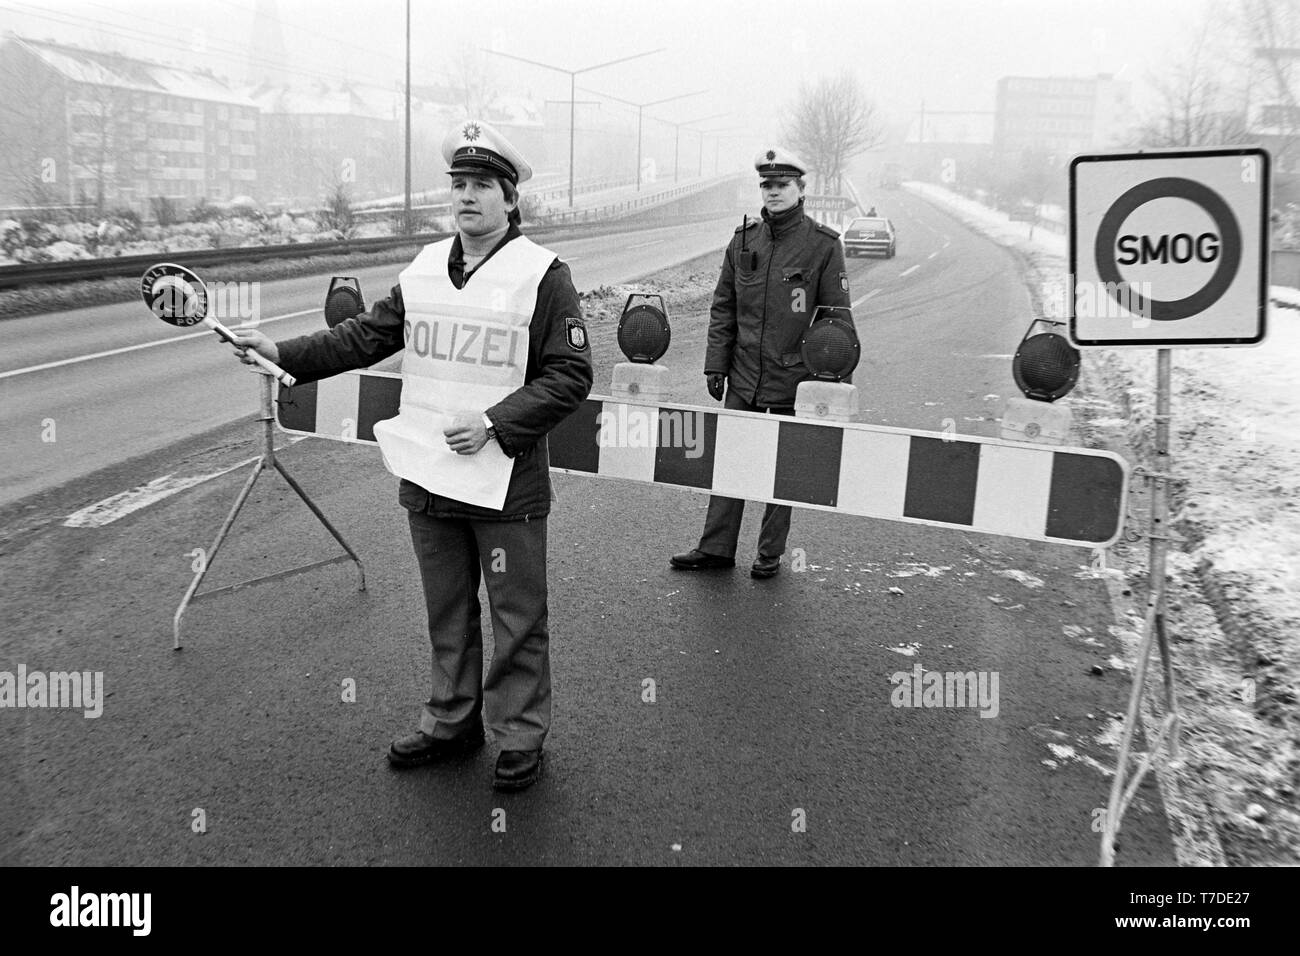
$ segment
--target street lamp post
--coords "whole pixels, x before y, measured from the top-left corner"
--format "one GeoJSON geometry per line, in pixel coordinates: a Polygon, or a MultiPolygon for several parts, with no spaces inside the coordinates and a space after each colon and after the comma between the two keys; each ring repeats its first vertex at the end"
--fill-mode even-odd
{"type": "Polygon", "coordinates": [[[607,94],[583,88],[585,92],[590,92],[627,105],[636,107],[638,123],[637,134],[637,192],[641,190],[642,176],[641,170],[642,162],[642,130],[643,110],[648,107],[654,106],[692,96],[701,95],[707,91],[695,91],[644,103],[638,103],[626,100],[607,94]]]}
{"type": "Polygon", "coordinates": [[[680,137],[680,129],[683,127],[688,127],[698,123],[728,115],[724,113],[720,113],[680,123],[668,123],[668,125],[673,125],[676,129],[674,160],[674,182],[678,181],[679,167],[678,161],[680,137]]]}
{"type": "Polygon", "coordinates": [[[406,7],[405,113],[405,172],[404,197],[403,234],[408,236],[412,229],[412,201],[411,197],[412,179],[411,152],[411,1],[407,0],[406,7]]]}
{"type": "Polygon", "coordinates": [[[703,143],[705,135],[715,135],[715,176],[717,173],[718,161],[717,163],[718,145],[723,137],[719,137],[715,134],[723,133],[727,133],[744,128],[734,126],[719,129],[705,130],[700,131],[701,135],[700,139],[697,175],[702,176],[703,143]]]}
{"type": "Polygon", "coordinates": [[[570,139],[569,162],[569,186],[568,205],[572,209],[574,189],[574,123],[576,108],[576,75],[592,71],[663,51],[662,48],[624,57],[575,70],[571,70],[513,55],[491,50],[484,51],[569,75],[571,80],[570,99],[570,139]]]}

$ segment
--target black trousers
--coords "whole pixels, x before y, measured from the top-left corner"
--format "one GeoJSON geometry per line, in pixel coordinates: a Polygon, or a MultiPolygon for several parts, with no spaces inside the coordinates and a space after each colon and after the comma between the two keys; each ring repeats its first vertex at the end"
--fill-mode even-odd
{"type": "MultiPolygon", "coordinates": [[[[745,504],[744,500],[717,496],[711,496],[703,533],[697,549],[704,553],[730,558],[735,557],[745,504]]],[[[791,521],[791,506],[768,504],[765,509],[759,536],[757,554],[763,557],[779,557],[784,553],[791,521]]],[[[751,405],[729,388],[723,405],[727,409],[793,416],[794,406],[766,407],[751,405]]]]}

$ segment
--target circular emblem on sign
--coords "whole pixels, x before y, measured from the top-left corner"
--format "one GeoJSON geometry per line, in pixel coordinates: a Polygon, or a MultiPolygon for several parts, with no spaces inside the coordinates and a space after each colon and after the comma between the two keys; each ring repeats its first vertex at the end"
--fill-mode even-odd
{"type": "Polygon", "coordinates": [[[1217,302],[1232,284],[1241,260],[1242,238],[1240,227],[1230,207],[1219,194],[1201,183],[1178,177],[1163,177],[1138,184],[1121,195],[1111,206],[1103,217],[1095,238],[1094,255],[1099,276],[1110,294],[1123,308],[1159,321],[1174,321],[1201,313],[1217,302]],[[1116,242],[1123,223],[1138,207],[1160,198],[1180,198],[1196,204],[1206,211],[1217,226],[1221,240],[1221,259],[1210,279],[1201,289],[1181,299],[1163,300],[1143,297],[1121,276],[1116,259],[1116,242]]]}
{"type": "Polygon", "coordinates": [[[202,321],[207,313],[207,289],[197,275],[185,267],[168,263],[160,263],[147,270],[141,278],[141,297],[157,317],[173,325],[184,327],[195,325],[202,321]]]}

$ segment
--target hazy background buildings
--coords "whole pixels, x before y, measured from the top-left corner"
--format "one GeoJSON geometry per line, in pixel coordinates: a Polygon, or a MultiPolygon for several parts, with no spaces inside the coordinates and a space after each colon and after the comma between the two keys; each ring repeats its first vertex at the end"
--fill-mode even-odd
{"type": "MultiPolygon", "coordinates": [[[[930,179],[1036,202],[1059,200],[1068,159],[1077,152],[1135,146],[1264,142],[1279,160],[1279,196],[1288,198],[1299,112],[1292,83],[1300,36],[1291,0],[1202,2],[1082,0],[921,0],[911,5],[815,0],[796,12],[775,3],[662,4],[653,9],[555,1],[481,5],[470,18],[462,7],[423,1],[412,5],[412,186],[418,192],[446,188],[438,145],[446,129],[466,114],[482,116],[501,127],[531,159],[542,183],[567,179],[572,89],[574,174],[580,180],[636,181],[638,165],[643,179],[685,178],[743,169],[759,145],[785,137],[802,89],[829,75],[849,75],[871,106],[871,136],[848,168],[869,183],[891,164],[906,178],[930,179]]],[[[128,208],[146,219],[187,214],[196,206],[246,201],[264,208],[311,209],[340,187],[356,202],[402,194],[405,183],[405,4],[387,0],[364,6],[267,0],[192,0],[182,3],[58,0],[50,4],[0,2],[0,212],[64,205],[95,213],[128,208]]]]}

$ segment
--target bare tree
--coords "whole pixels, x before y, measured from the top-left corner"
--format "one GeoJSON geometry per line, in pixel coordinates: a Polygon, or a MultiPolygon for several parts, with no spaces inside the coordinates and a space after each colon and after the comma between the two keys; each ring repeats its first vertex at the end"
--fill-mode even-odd
{"type": "Polygon", "coordinates": [[[475,50],[463,48],[453,61],[453,73],[456,78],[454,89],[467,118],[484,116],[486,110],[498,96],[494,72],[486,57],[475,50]]]}
{"type": "Polygon", "coordinates": [[[783,137],[788,146],[813,166],[823,189],[841,190],[843,174],[848,160],[884,140],[884,128],[877,114],[875,105],[866,95],[858,79],[847,69],[832,77],[823,76],[811,84],[801,84],[797,98],[790,110],[783,132],[783,137]]]}
{"type": "Polygon", "coordinates": [[[1245,142],[1249,138],[1247,115],[1239,103],[1234,105],[1230,79],[1226,73],[1227,57],[1222,45],[1223,36],[1222,25],[1212,16],[1207,16],[1194,29],[1181,58],[1166,73],[1151,80],[1157,97],[1157,105],[1137,128],[1137,145],[1156,147],[1189,147],[1219,145],[1245,142]]]}
{"type": "Polygon", "coordinates": [[[102,213],[109,198],[116,198],[117,189],[129,177],[131,105],[129,91],[119,87],[99,84],[77,84],[70,98],[69,112],[73,122],[71,135],[73,167],[89,171],[95,190],[94,200],[97,213],[102,213]]]}
{"type": "Polygon", "coordinates": [[[1297,86],[1300,81],[1300,0],[1243,0],[1236,11],[1236,31],[1243,45],[1248,75],[1253,78],[1255,71],[1251,67],[1262,67],[1262,109],[1258,118],[1260,126],[1275,129],[1279,135],[1273,144],[1274,156],[1280,170],[1294,164],[1297,141],[1300,137],[1300,105],[1297,101],[1297,86]]]}

